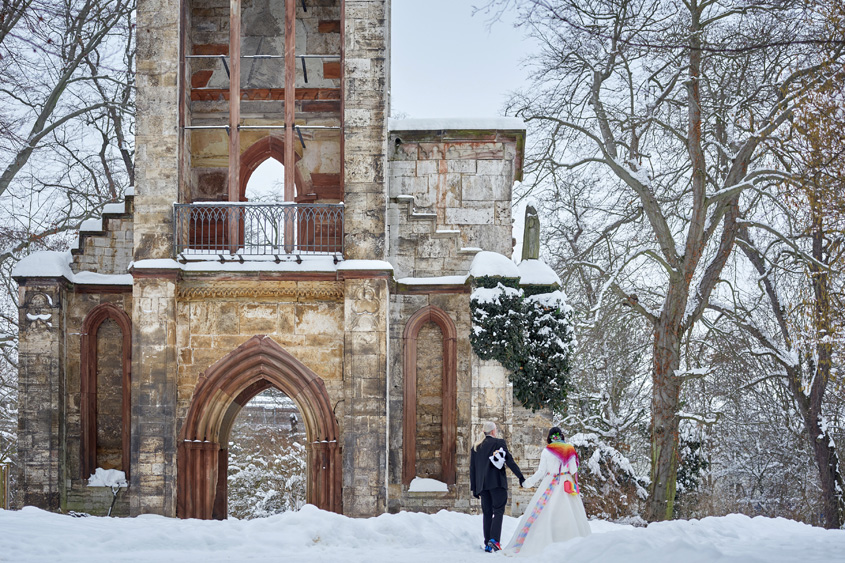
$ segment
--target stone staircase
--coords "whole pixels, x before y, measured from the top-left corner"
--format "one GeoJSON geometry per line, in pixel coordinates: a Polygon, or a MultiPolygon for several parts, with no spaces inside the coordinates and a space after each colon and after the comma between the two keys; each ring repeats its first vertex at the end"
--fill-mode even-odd
{"type": "Polygon", "coordinates": [[[396,270],[396,278],[409,277],[433,277],[466,274],[474,256],[481,248],[463,246],[462,230],[453,228],[439,228],[437,213],[416,206],[415,196],[410,195],[399,195],[390,198],[388,214],[388,223],[391,227],[389,254],[396,270]],[[413,260],[410,259],[413,252],[413,260]]]}

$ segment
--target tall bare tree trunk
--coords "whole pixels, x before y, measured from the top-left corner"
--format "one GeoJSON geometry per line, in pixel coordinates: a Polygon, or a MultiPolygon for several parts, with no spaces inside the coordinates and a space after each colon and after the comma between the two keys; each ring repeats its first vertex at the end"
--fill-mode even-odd
{"type": "Polygon", "coordinates": [[[678,415],[681,386],[681,379],[675,375],[680,366],[680,340],[677,327],[665,313],[655,325],[653,359],[652,420],[651,429],[652,461],[648,499],[645,516],[648,521],[658,521],[672,518],[676,488],[676,478],[679,464],[678,445],[679,420],[678,415]]]}
{"type": "Polygon", "coordinates": [[[833,439],[823,421],[822,410],[826,388],[831,376],[833,345],[827,336],[836,332],[832,322],[833,306],[830,294],[830,278],[827,269],[820,264],[830,265],[830,257],[826,249],[823,205],[820,196],[811,201],[812,217],[812,255],[814,260],[808,263],[812,284],[814,303],[813,314],[816,334],[814,376],[808,394],[799,395],[799,407],[804,418],[807,434],[819,472],[820,483],[822,490],[824,526],[829,529],[840,529],[845,523],[845,504],[843,500],[845,488],[833,439]]]}

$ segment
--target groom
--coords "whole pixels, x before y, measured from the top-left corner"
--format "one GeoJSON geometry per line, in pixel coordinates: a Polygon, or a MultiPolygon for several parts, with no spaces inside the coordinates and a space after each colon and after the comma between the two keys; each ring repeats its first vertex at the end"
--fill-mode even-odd
{"type": "Polygon", "coordinates": [[[471,490],[475,498],[480,498],[482,508],[485,551],[497,551],[501,549],[500,540],[504,512],[508,497],[507,482],[505,464],[517,477],[521,485],[525,479],[508,449],[505,441],[497,437],[497,428],[495,423],[488,421],[482,425],[483,437],[471,451],[470,462],[470,478],[471,490]]]}

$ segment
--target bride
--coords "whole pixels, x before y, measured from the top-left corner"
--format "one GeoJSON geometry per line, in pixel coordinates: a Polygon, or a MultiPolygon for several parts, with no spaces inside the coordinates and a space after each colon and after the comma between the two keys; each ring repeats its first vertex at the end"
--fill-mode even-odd
{"type": "Polygon", "coordinates": [[[525,480],[523,486],[527,488],[533,488],[538,481],[542,480],[520,521],[514,535],[505,549],[505,553],[534,554],[542,552],[549,543],[560,542],[576,537],[590,535],[590,529],[583,504],[579,494],[577,473],[578,467],[578,456],[573,446],[563,441],[562,431],[556,426],[549,430],[547,441],[548,445],[541,453],[538,470],[530,477],[525,480]]]}

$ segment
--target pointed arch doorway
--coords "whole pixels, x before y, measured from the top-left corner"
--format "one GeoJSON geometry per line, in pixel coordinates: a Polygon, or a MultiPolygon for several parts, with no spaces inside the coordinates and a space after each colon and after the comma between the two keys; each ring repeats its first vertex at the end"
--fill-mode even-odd
{"type": "Polygon", "coordinates": [[[294,400],[302,415],[306,432],[307,482],[306,501],[322,509],[341,513],[341,458],[338,440],[338,427],[323,380],[269,337],[256,335],[213,365],[200,376],[180,436],[177,454],[177,515],[182,518],[226,519],[227,495],[228,441],[232,425],[241,407],[256,395],[273,386],[294,400]]]}

